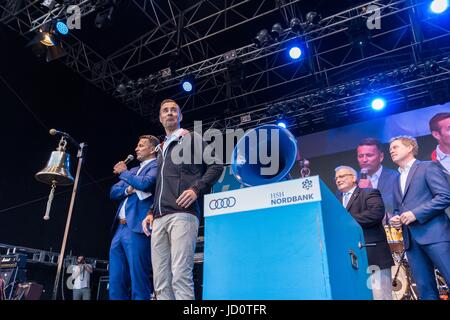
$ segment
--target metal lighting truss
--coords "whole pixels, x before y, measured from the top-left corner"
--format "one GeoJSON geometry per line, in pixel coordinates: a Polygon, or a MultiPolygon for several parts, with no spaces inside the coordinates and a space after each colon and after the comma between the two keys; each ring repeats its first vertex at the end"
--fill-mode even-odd
{"type": "Polygon", "coordinates": [[[357,79],[321,89],[311,90],[294,95],[287,99],[256,105],[249,110],[221,119],[210,119],[203,122],[203,128],[216,128],[225,133],[227,129],[250,128],[267,123],[273,123],[280,119],[287,121],[289,128],[296,128],[300,129],[325,123],[336,122],[340,119],[357,117],[371,108],[370,101],[377,96],[385,97],[389,104],[404,103],[429,97],[430,93],[438,87],[438,90],[448,91],[448,85],[450,81],[450,58],[448,54],[443,54],[425,62],[391,70],[371,76],[357,79]]]}
{"type": "MultiPolygon", "coordinates": [[[[146,88],[154,93],[163,92],[168,89],[178,86],[181,80],[187,76],[195,79],[196,89],[194,94],[186,94],[179,90],[174,96],[181,104],[185,114],[195,111],[213,109],[214,105],[234,100],[252,98],[251,102],[243,106],[236,103],[240,110],[263,103],[257,99],[257,95],[269,89],[282,88],[287,84],[294,83],[298,84],[297,89],[281,95],[286,96],[312,89],[318,82],[322,85],[329,86],[339,80],[351,79],[355,71],[361,71],[364,67],[369,72],[378,68],[386,69],[392,66],[420,62],[424,57],[424,46],[431,45],[437,41],[448,39],[450,32],[448,28],[438,25],[429,17],[419,17],[417,12],[424,3],[407,0],[373,1],[322,19],[318,25],[311,25],[298,35],[287,29],[278,41],[260,48],[254,44],[248,45],[234,50],[236,58],[246,69],[246,88],[230,92],[227,75],[227,70],[230,62],[221,54],[178,69],[167,77],[161,77],[159,73],[149,75],[146,88]],[[349,26],[361,19],[367,19],[367,15],[362,10],[369,5],[378,5],[382,28],[371,32],[366,48],[357,48],[349,37],[349,26]],[[303,64],[293,61],[287,62],[284,56],[288,42],[298,38],[303,41],[306,51],[303,64]],[[417,23],[419,19],[435,33],[422,33],[417,23]]],[[[123,98],[129,102],[140,96],[132,91],[123,98]]]]}
{"type": "MultiPolygon", "coordinates": [[[[150,116],[152,106],[144,92],[149,92],[154,96],[170,96],[178,100],[188,118],[202,112],[203,119],[210,117],[213,121],[256,110],[270,99],[265,94],[276,90],[277,100],[303,94],[319,87],[325,88],[357,78],[363,70],[367,75],[423,61],[439,52],[444,53],[449,51],[436,47],[436,42],[443,43],[450,34],[449,28],[424,15],[420,8],[430,1],[398,0],[372,1],[321,19],[318,24],[303,23],[304,29],[297,34],[288,29],[284,30],[277,41],[258,47],[255,43],[234,49],[235,62],[225,58],[225,51],[218,54],[211,48],[214,38],[261,17],[280,11],[286,24],[291,17],[300,17],[298,0],[261,0],[221,1],[203,0],[186,9],[180,9],[174,1],[131,0],[155,27],[148,32],[104,58],[72,35],[64,42],[68,54],[64,62],[89,81],[111,94],[118,95],[117,86],[131,82],[129,74],[139,71],[144,85],[121,96],[127,105],[144,116],[150,116]],[[377,5],[380,14],[381,30],[370,30],[367,44],[363,47],[355,47],[351,28],[352,24],[367,20],[367,15],[363,10],[370,5],[377,5]],[[159,65],[164,69],[160,59],[181,50],[194,62],[172,71],[164,78],[159,70],[144,74],[149,65],[159,65]],[[285,59],[286,46],[293,40],[299,40],[303,45],[304,53],[300,62],[285,59]],[[234,65],[244,69],[245,75],[244,86],[230,86],[230,66],[234,65]],[[195,92],[188,95],[175,88],[186,75],[195,79],[195,92]],[[224,104],[231,105],[231,115],[217,113],[217,108],[224,110],[224,104]]],[[[22,5],[13,10],[15,1],[7,0],[8,5],[2,7],[1,21],[24,35],[46,21],[43,17],[49,14],[39,6],[40,1],[23,0],[22,5]]],[[[80,4],[82,15],[88,14],[92,8],[82,5],[87,1],[73,1],[80,4]]]]}
{"type": "MultiPolygon", "coordinates": [[[[107,57],[103,57],[71,33],[64,40],[63,44],[68,54],[64,61],[67,65],[80,74],[87,80],[111,94],[120,83],[126,83],[130,80],[124,72],[182,48],[186,49],[192,58],[200,53],[202,58],[210,53],[206,42],[211,37],[216,36],[250,21],[280,10],[285,18],[295,13],[293,6],[301,0],[266,0],[222,1],[204,0],[184,10],[179,9],[175,1],[133,0],[133,3],[156,27],[130,43],[119,49],[107,57]],[[255,11],[250,15],[244,12],[250,6],[255,6],[255,11]],[[208,23],[209,29],[196,30],[197,26],[208,23]],[[233,19],[229,22],[231,15],[233,19]]],[[[6,0],[6,4],[0,4],[0,22],[30,39],[32,31],[54,19],[67,18],[66,5],[56,5],[51,11],[41,6],[42,0],[6,0]]],[[[95,1],[80,0],[71,2],[67,5],[78,5],[83,17],[95,11],[97,4],[106,1],[95,1]]],[[[148,115],[148,110],[144,110],[142,104],[133,104],[127,105],[144,116],[148,115]]]]}

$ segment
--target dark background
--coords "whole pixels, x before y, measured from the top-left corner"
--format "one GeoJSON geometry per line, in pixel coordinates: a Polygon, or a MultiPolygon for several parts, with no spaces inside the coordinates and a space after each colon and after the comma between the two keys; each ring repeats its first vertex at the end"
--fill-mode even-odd
{"type": "MultiPolygon", "coordinates": [[[[57,61],[46,63],[39,62],[29,50],[24,49],[25,43],[21,38],[0,26],[0,43],[7,45],[7,50],[0,50],[0,92],[1,122],[0,129],[1,149],[0,166],[1,170],[0,187],[0,243],[60,252],[72,187],[57,187],[49,222],[43,219],[50,187],[35,180],[34,175],[43,168],[58,144],[58,138],[47,133],[51,127],[68,132],[76,139],[88,144],[84,166],[82,172],[66,251],[107,260],[110,237],[110,230],[116,207],[109,199],[109,189],[117,180],[112,173],[113,165],[133,152],[140,134],[162,134],[162,127],[153,126],[123,105],[84,80],[57,61]]],[[[77,149],[68,144],[68,151],[71,155],[72,175],[75,176],[77,149]]]]}

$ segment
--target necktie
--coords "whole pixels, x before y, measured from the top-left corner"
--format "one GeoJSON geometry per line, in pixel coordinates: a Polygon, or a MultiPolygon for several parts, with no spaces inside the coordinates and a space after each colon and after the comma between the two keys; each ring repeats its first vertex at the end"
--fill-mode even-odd
{"type": "Polygon", "coordinates": [[[348,202],[350,197],[350,193],[349,192],[345,192],[343,195],[343,206],[346,207],[347,207],[348,202]]]}

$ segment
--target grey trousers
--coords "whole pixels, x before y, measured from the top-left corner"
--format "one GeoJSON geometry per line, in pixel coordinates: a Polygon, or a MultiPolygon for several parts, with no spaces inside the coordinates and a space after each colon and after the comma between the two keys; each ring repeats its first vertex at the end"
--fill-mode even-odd
{"type": "Polygon", "coordinates": [[[91,292],[90,288],[84,288],[80,289],[73,289],[73,300],[91,300],[91,292]]]}
{"type": "Polygon", "coordinates": [[[195,300],[193,276],[194,256],[199,224],[198,218],[194,215],[189,213],[175,213],[165,215],[161,217],[154,219],[151,238],[152,265],[153,269],[154,291],[157,300],[195,300]]]}

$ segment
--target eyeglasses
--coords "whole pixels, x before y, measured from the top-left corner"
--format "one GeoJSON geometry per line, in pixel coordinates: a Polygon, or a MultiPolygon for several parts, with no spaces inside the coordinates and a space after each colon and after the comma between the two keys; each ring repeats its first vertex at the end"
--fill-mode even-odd
{"type": "Polygon", "coordinates": [[[342,179],[346,177],[347,176],[355,176],[352,174],[342,174],[344,175],[339,175],[335,177],[335,181],[339,180],[337,179],[342,179]]]}

